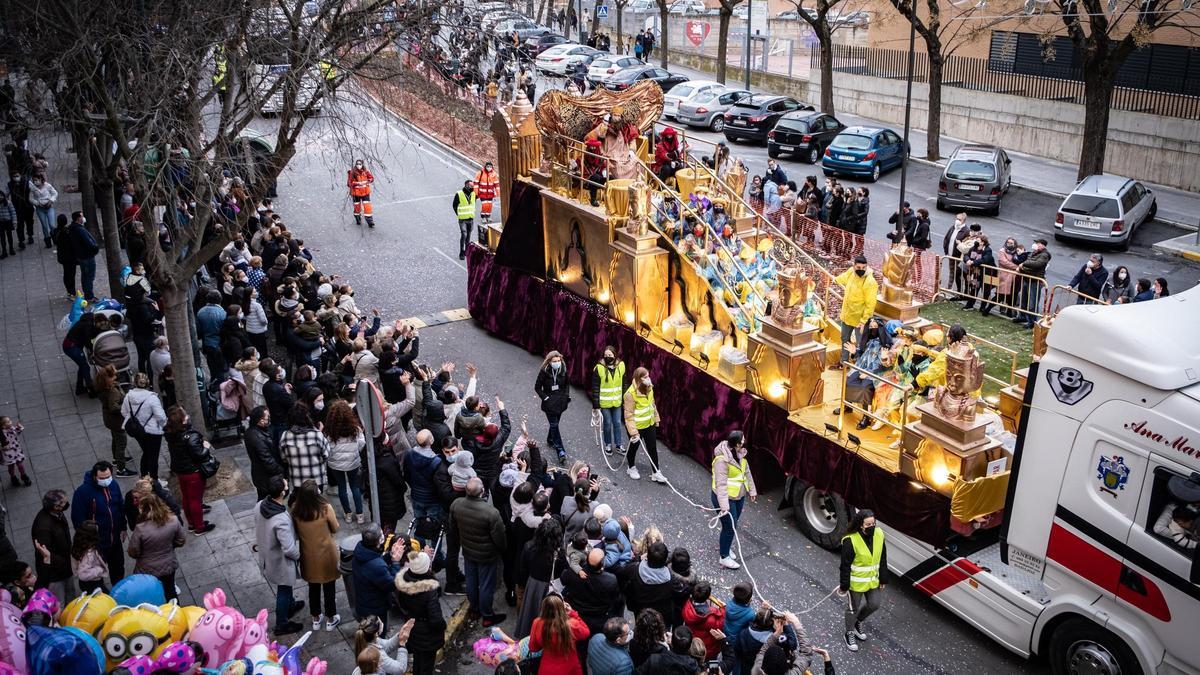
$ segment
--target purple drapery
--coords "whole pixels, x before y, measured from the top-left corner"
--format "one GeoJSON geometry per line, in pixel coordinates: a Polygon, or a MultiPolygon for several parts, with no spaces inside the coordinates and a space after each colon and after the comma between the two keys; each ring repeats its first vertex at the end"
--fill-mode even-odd
{"type": "Polygon", "coordinates": [[[949,500],[934,491],[914,487],[904,475],[891,473],[789,420],[785,411],[770,402],[728,386],[687,360],[639,337],[633,329],[609,318],[607,309],[516,269],[497,264],[495,256],[473,244],[468,251],[468,304],[472,316],[487,332],[539,355],[555,349],[564,354],[572,384],[587,388],[590,371],[606,344],[615,347],[630,371],[639,366],[647,367],[655,383],[656,401],[661,419],[659,438],[674,452],[687,454],[707,467],[713,447],[733,429],[745,431],[750,463],[757,483],[764,489],[779,485],[785,474],[800,477],[820,488],[832,490],[859,508],[870,508],[890,527],[937,546],[949,536],[949,500]]]}

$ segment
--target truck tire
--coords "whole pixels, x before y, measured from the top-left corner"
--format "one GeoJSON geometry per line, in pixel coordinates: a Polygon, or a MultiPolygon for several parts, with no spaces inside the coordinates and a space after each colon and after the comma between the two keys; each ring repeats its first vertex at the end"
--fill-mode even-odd
{"type": "Polygon", "coordinates": [[[842,537],[849,523],[851,512],[850,507],[839,497],[831,493],[824,492],[803,480],[796,479],[793,484],[793,489],[791,501],[796,524],[803,534],[814,543],[828,550],[840,550],[842,537]]]}
{"type": "Polygon", "coordinates": [[[1105,629],[1084,618],[1072,618],[1057,627],[1051,637],[1049,647],[1049,660],[1054,675],[1072,675],[1078,673],[1093,673],[1097,675],[1142,675],[1143,671],[1135,655],[1122,639],[1105,629]]]}

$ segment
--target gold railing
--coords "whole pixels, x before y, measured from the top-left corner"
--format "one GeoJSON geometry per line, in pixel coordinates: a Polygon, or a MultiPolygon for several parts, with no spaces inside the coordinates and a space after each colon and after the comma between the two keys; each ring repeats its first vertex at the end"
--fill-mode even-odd
{"type": "Polygon", "coordinates": [[[838,428],[845,433],[845,419],[848,409],[855,411],[872,419],[880,422],[896,431],[902,431],[908,420],[908,404],[914,389],[910,384],[895,383],[881,376],[861,368],[849,362],[844,362],[842,372],[841,401],[838,428]],[[899,389],[901,393],[900,418],[899,424],[887,418],[877,415],[874,411],[862,407],[857,404],[849,402],[845,397],[850,372],[857,372],[861,376],[878,383],[882,383],[899,389]]]}
{"type": "Polygon", "coordinates": [[[1025,314],[1040,316],[1046,314],[1049,299],[1046,282],[1043,278],[991,265],[972,265],[979,271],[968,270],[965,262],[957,257],[937,254],[938,274],[938,293],[944,296],[969,300],[1025,314]],[[1010,277],[1012,288],[1006,300],[1015,301],[1014,295],[1019,294],[1023,300],[1032,289],[1036,289],[1040,300],[1035,307],[1029,307],[1027,302],[1005,302],[998,291],[1002,277],[1010,277]],[[973,283],[968,280],[975,277],[979,279],[973,283]]]}
{"type": "MultiPolygon", "coordinates": [[[[974,334],[968,334],[966,340],[976,347],[981,359],[986,364],[990,359],[989,353],[996,352],[1010,364],[1007,370],[1009,376],[1006,380],[984,373],[985,387],[988,382],[998,387],[995,391],[984,391],[985,403],[991,408],[996,408],[998,404],[988,400],[989,396],[999,396],[999,390],[1016,383],[1016,375],[1019,353],[1015,350],[974,334]]],[[[938,322],[937,325],[948,334],[950,325],[938,322]]]]}

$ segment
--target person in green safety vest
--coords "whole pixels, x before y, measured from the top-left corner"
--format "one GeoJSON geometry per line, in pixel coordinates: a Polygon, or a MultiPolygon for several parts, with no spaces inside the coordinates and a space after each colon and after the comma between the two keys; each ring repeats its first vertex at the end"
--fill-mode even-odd
{"type": "Polygon", "coordinates": [[[624,421],[630,437],[630,442],[627,454],[627,475],[634,480],[641,479],[636,464],[637,447],[643,447],[652,464],[653,471],[650,477],[652,481],[663,483],[667,482],[660,470],[657,449],[657,429],[659,422],[659,415],[655,405],[653,385],[647,369],[639,366],[633,373],[630,385],[624,394],[624,421]]]}
{"type": "Polygon", "coordinates": [[[591,380],[591,396],[593,405],[592,426],[602,426],[604,453],[610,456],[615,452],[621,454],[625,454],[623,422],[623,398],[625,371],[625,363],[618,358],[614,346],[605,346],[601,361],[593,369],[591,380]]]}
{"type": "Polygon", "coordinates": [[[843,537],[838,595],[844,596],[848,595],[845,613],[845,640],[849,651],[858,651],[858,641],[867,640],[867,635],[863,629],[863,622],[880,607],[880,595],[887,582],[886,548],[882,528],[876,527],[876,519],[873,511],[864,509],[857,512],[851,520],[847,534],[843,537]]]}
{"type": "Polygon", "coordinates": [[[755,483],[746,459],[747,450],[743,432],[735,430],[715,448],[712,463],[711,503],[719,509],[721,529],[719,540],[720,564],[727,569],[736,569],[740,567],[732,548],[735,537],[736,524],[740,518],[747,496],[752,503],[757,501],[757,493],[755,483]]]}
{"type": "Polygon", "coordinates": [[[455,193],[452,203],[452,207],[456,215],[460,231],[459,254],[460,259],[465,259],[467,249],[473,227],[475,212],[476,197],[474,193],[474,181],[466,180],[462,189],[455,193]]]}

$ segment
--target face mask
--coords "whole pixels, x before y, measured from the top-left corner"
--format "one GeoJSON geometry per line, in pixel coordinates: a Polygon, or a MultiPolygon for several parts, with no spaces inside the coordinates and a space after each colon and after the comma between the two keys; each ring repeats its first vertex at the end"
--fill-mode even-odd
{"type": "Polygon", "coordinates": [[[287,374],[285,369],[281,367],[280,369],[279,367],[279,379],[280,381],[284,381],[286,380],[286,376],[287,374]]]}
{"type": "Polygon", "coordinates": [[[855,274],[860,277],[864,276],[866,274],[866,270],[864,269],[855,269],[855,274]]]}
{"type": "Polygon", "coordinates": [[[314,404],[314,410],[318,411],[322,411],[324,409],[325,405],[323,401],[316,401],[314,404]]]}
{"type": "Polygon", "coordinates": [[[1128,275],[1124,272],[1122,272],[1118,274],[1118,278],[1122,280],[1126,279],[1128,275]]]}
{"type": "Polygon", "coordinates": [[[113,481],[112,476],[102,479],[96,479],[97,484],[102,487],[106,487],[110,486],[113,481]]]}
{"type": "Polygon", "coordinates": [[[1016,247],[1015,244],[1009,243],[1005,245],[1006,250],[1012,252],[1010,251],[1014,251],[1016,247]]]}
{"type": "Polygon", "coordinates": [[[1093,262],[1089,260],[1086,264],[1086,267],[1090,269],[1094,268],[1095,266],[1093,262]]]}
{"type": "Polygon", "coordinates": [[[556,371],[560,370],[562,367],[562,363],[559,361],[555,361],[550,364],[552,369],[556,371]]]}
{"type": "Polygon", "coordinates": [[[652,384],[651,378],[647,377],[643,377],[642,380],[642,384],[646,387],[650,387],[652,384]]]}
{"type": "Polygon", "coordinates": [[[606,356],[605,355],[604,360],[607,365],[613,365],[615,362],[615,357],[611,356],[606,356]]]}

